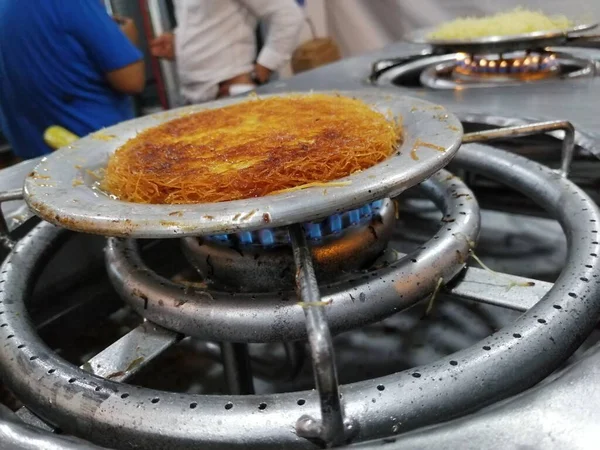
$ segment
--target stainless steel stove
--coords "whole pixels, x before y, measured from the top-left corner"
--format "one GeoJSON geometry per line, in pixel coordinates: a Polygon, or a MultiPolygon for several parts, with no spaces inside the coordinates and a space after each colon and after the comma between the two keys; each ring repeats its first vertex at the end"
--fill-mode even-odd
{"type": "MultiPolygon", "coordinates": [[[[439,90],[453,90],[455,107],[466,131],[478,131],[501,127],[537,122],[551,117],[543,110],[531,113],[527,105],[552,92],[559,86],[565,85],[567,90],[586,90],[600,73],[600,51],[592,48],[548,47],[543,49],[489,54],[455,53],[441,54],[427,50],[399,56],[376,59],[372,64],[368,79],[372,85],[414,92],[431,99],[436,99],[438,95],[430,91],[439,90]],[[486,108],[477,100],[480,94],[466,91],[482,88],[496,99],[507,96],[506,101],[486,108]],[[519,114],[505,114],[513,108],[513,102],[517,102],[514,107],[526,112],[519,114]],[[523,98],[517,101],[514,97],[519,91],[523,92],[523,98]]],[[[589,131],[577,126],[577,137],[578,155],[571,176],[597,203],[600,199],[599,152],[593,125],[589,131]]],[[[495,145],[553,167],[559,164],[559,146],[555,134],[544,138],[537,137],[530,141],[520,140],[515,144],[507,141],[495,145]]],[[[479,180],[468,174],[462,173],[469,181],[469,185],[474,188],[482,204],[491,208],[500,206],[522,212],[532,208],[531,204],[521,205],[512,201],[512,192],[479,180]]],[[[561,103],[560,108],[570,108],[561,103]]]]}
{"type": "MultiPolygon", "coordinates": [[[[9,235],[0,277],[0,373],[11,393],[2,398],[16,413],[0,410],[0,448],[201,448],[308,448],[352,444],[364,448],[428,448],[465,447],[592,448],[597,432],[597,379],[600,357],[594,331],[600,310],[600,213],[589,194],[598,196],[600,80],[593,75],[600,51],[582,49],[591,72],[576,79],[564,79],[554,73],[540,81],[474,89],[435,89],[429,86],[382,83],[377,89],[427,99],[456,113],[469,132],[451,166],[392,200],[385,199],[283,231],[278,227],[183,240],[107,239],[75,234],[33,218],[20,201],[3,203],[9,235]],[[475,267],[476,256],[499,272],[475,267]],[[511,132],[494,132],[493,127],[519,126],[511,132]],[[294,274],[299,282],[300,302],[293,290],[294,274]]],[[[360,56],[265,87],[270,93],[316,89],[360,89],[368,85],[373,62],[399,57],[424,62],[422,47],[398,43],[378,53],[360,56]]],[[[0,201],[19,199],[19,187],[35,161],[0,171],[0,201]]]]}

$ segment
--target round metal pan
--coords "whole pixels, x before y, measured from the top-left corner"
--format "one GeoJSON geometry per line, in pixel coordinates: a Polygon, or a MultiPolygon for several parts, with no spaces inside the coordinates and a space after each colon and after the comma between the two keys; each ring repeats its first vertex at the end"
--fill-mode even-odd
{"type": "Polygon", "coordinates": [[[461,52],[473,54],[482,53],[498,53],[539,48],[550,46],[566,45],[573,40],[585,40],[585,35],[577,34],[596,28],[598,23],[580,24],[566,30],[554,30],[534,32],[508,36],[489,36],[471,39],[458,39],[454,40],[432,39],[428,37],[437,27],[422,28],[411,32],[404,36],[404,40],[418,44],[426,44],[444,51],[461,52]]]}
{"type": "Polygon", "coordinates": [[[262,197],[218,203],[179,205],[153,205],[124,202],[107,195],[96,189],[97,180],[89,173],[106,166],[109,156],[129,139],[141,131],[189,113],[233,104],[247,99],[228,99],[152,115],[119,124],[84,138],[69,147],[60,149],[42,160],[26,179],[24,187],[25,199],[31,209],[44,220],[72,230],[109,236],[143,238],[162,238],[230,233],[322,219],[334,213],[358,207],[375,200],[396,195],[426,179],[449,162],[460,146],[463,131],[460,121],[442,107],[420,100],[372,89],[363,91],[335,92],[360,99],[382,113],[390,112],[403,120],[403,141],[390,158],[370,168],[336,181],[344,181],[348,184],[312,188],[262,197]]]}

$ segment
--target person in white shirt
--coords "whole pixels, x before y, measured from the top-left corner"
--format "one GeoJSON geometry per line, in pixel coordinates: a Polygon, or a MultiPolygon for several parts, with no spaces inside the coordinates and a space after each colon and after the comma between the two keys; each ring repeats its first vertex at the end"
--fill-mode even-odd
{"type": "Polygon", "coordinates": [[[267,82],[272,73],[289,60],[298,43],[299,36],[304,20],[303,11],[294,0],[174,0],[177,26],[173,32],[163,34],[152,41],[150,47],[153,56],[175,60],[183,97],[187,103],[197,103],[250,90],[256,85],[267,82]],[[265,21],[269,29],[263,48],[256,59],[256,31],[259,21],[265,21]]]}

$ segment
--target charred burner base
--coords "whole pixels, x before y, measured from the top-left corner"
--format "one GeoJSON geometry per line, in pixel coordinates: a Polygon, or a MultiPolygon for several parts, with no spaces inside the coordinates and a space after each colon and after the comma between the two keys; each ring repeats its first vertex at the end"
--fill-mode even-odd
{"type": "MultiPolygon", "coordinates": [[[[268,231],[267,236],[259,234],[254,238],[245,235],[241,236],[212,238],[182,238],[182,248],[187,258],[205,279],[222,288],[232,289],[242,292],[267,292],[289,289],[294,286],[295,266],[290,246],[282,234],[286,230],[260,230],[268,231]]],[[[396,222],[393,202],[388,199],[374,203],[368,207],[368,213],[363,210],[356,210],[356,214],[347,214],[332,221],[331,218],[321,224],[309,224],[304,227],[314,260],[317,277],[322,282],[326,283],[338,280],[348,273],[368,267],[382,254],[390,239],[396,222]],[[339,221],[339,225],[330,224],[339,221]]]]}

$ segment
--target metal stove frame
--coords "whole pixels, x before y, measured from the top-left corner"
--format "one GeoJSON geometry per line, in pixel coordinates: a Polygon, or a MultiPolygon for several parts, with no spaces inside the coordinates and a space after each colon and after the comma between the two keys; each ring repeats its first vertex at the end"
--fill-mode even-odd
{"type": "MultiPolygon", "coordinates": [[[[221,292],[210,289],[188,289],[159,276],[148,268],[140,258],[133,240],[121,240],[110,238],[106,251],[107,267],[111,281],[121,296],[131,307],[149,320],[162,326],[188,335],[220,341],[243,342],[271,342],[307,339],[306,323],[302,309],[296,305],[294,292],[270,293],[235,293],[221,292]]],[[[384,268],[368,273],[360,273],[353,279],[321,286],[322,298],[329,304],[325,309],[328,324],[334,332],[340,332],[374,322],[412,305],[434,290],[440,278],[451,280],[462,270],[469,255],[470,243],[476,241],[479,230],[479,209],[471,191],[445,171],[441,171],[422,185],[422,189],[446,212],[444,225],[436,235],[418,251],[384,268]]]]}
{"type": "MultiPolygon", "coordinates": [[[[249,292],[267,292],[275,290],[288,290],[289,286],[293,286],[295,270],[293,256],[289,250],[290,240],[288,229],[284,227],[274,229],[266,228],[253,233],[249,232],[211,237],[182,238],[181,248],[188,262],[194,266],[205,280],[228,291],[249,292]]],[[[385,252],[396,225],[396,205],[388,198],[342,214],[335,214],[324,221],[301,224],[310,245],[316,273],[321,283],[347,278],[346,274],[369,267],[385,252]]]]}
{"type": "MultiPolygon", "coordinates": [[[[435,194],[441,185],[449,189],[436,199],[451,213],[433,242],[434,249],[456,251],[455,261],[439,266],[437,273],[412,293],[406,303],[414,303],[439,288],[441,279],[453,295],[526,311],[518,320],[477,344],[436,362],[396,374],[339,387],[333,362],[329,321],[337,332],[335,317],[328,317],[339,300],[324,306],[301,227],[290,227],[300,297],[304,303],[290,327],[286,320],[276,338],[287,341],[308,336],[318,390],[270,395],[197,396],[162,392],[123,383],[182,336],[147,322],[137,328],[78,369],[59,357],[41,341],[28,318],[27,301],[37,274],[67,232],[42,222],[15,245],[0,269],[0,355],[7,384],[30,409],[64,431],[89,438],[104,445],[191,448],[227,448],[248,446],[298,448],[339,445],[349,441],[362,441],[397,434],[464,414],[529,388],[557,368],[581,343],[595,325],[600,309],[600,248],[599,237],[600,211],[588,196],[566,179],[573,148],[573,127],[567,122],[554,122],[465,135],[465,143],[559,129],[565,129],[562,171],[558,173],[521,157],[480,145],[465,145],[454,160],[458,166],[511,185],[541,205],[562,224],[570,248],[566,265],[555,285],[469,269],[457,281],[451,282],[463,266],[478,227],[476,201],[469,207],[454,204],[460,194],[470,195],[461,182],[441,173],[425,184],[435,194]],[[366,398],[378,398],[373,408],[366,398]],[[464,237],[448,231],[468,232],[464,237]]],[[[431,262],[431,247],[405,257],[397,264],[417,267],[421,261],[431,262]]],[[[268,328],[252,339],[230,328],[218,339],[252,341],[270,338],[268,328]]],[[[421,272],[408,269],[407,278],[395,280],[397,293],[404,295],[402,285],[414,283],[421,272]]],[[[210,304],[210,313],[223,313],[226,308],[202,295],[201,301],[210,304]]],[[[119,256],[117,241],[112,240],[107,259],[119,256]]],[[[146,268],[138,266],[136,274],[149,275],[146,268]]],[[[5,200],[17,198],[13,192],[0,197],[5,200]]],[[[216,328],[201,336],[215,338],[216,328]]],[[[355,320],[349,308],[344,320],[355,320]]]]}

